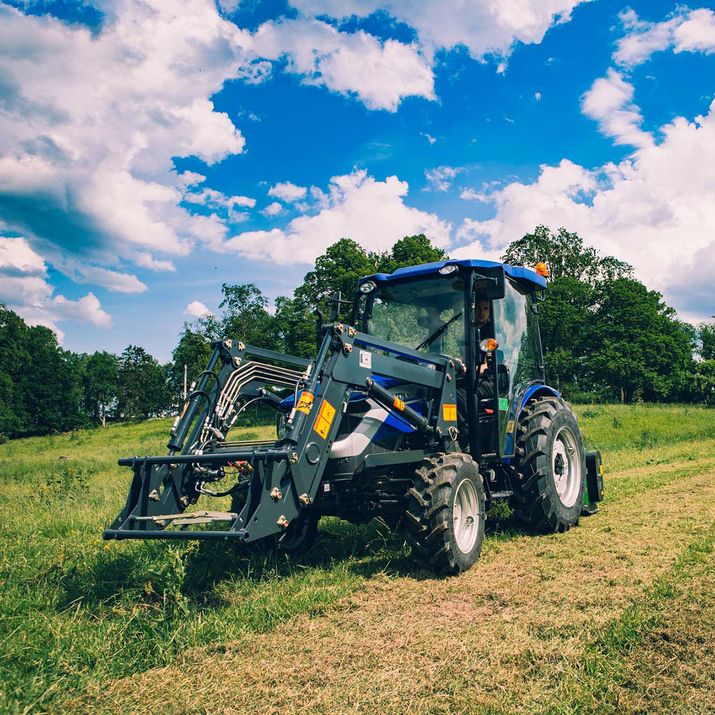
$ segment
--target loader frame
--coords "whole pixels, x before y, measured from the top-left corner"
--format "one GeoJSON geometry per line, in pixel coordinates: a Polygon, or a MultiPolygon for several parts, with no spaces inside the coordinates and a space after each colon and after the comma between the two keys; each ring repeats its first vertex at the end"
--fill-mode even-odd
{"type": "MultiPolygon", "coordinates": [[[[286,531],[305,509],[313,509],[330,455],[351,391],[362,391],[419,435],[419,448],[368,455],[364,468],[412,473],[428,453],[457,451],[456,374],[466,368],[459,359],[421,352],[389,343],[338,322],[322,326],[323,337],[315,362],[226,340],[211,344],[214,350],[206,370],[200,375],[172,429],[168,455],[119,459],[119,464],[133,468],[133,478],[126,504],[113,524],[103,534],[104,539],[189,539],[254,541],[286,531]],[[281,399],[271,390],[276,387],[292,387],[296,398],[287,423],[287,432],[281,440],[230,442],[226,438],[241,409],[241,400],[264,401],[275,406],[281,399]],[[205,485],[222,480],[225,469],[235,468],[242,477],[245,500],[239,512],[196,511],[184,513],[203,494],[217,496],[205,485]],[[379,385],[374,376],[392,378],[428,389],[427,412],[421,415],[379,385]],[[206,528],[219,522],[228,525],[227,529],[206,528]]],[[[398,495],[386,495],[387,509],[404,510],[398,495]]],[[[373,505],[376,516],[381,507],[379,495],[373,505]]]]}

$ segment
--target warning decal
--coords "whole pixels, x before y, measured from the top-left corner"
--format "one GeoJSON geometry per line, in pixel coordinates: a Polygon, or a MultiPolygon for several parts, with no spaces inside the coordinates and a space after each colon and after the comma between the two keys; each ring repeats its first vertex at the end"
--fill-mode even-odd
{"type": "Polygon", "coordinates": [[[457,409],[456,404],[443,404],[443,421],[457,421],[457,409]]]}
{"type": "Polygon", "coordinates": [[[336,410],[326,399],[322,405],[313,429],[324,439],[327,439],[330,427],[334,418],[336,410]]]}
{"type": "Polygon", "coordinates": [[[307,391],[303,391],[296,407],[296,410],[302,412],[307,415],[309,412],[314,400],[314,395],[307,391]]]}
{"type": "Polygon", "coordinates": [[[395,408],[400,411],[404,411],[405,407],[405,402],[398,397],[394,397],[394,403],[393,403],[395,408]]]}

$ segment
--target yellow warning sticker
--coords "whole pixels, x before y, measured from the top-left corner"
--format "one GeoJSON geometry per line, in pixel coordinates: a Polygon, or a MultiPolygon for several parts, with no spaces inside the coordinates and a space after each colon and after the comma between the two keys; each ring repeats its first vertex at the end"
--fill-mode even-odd
{"type": "Polygon", "coordinates": [[[509,420],[507,424],[506,433],[510,434],[514,432],[515,422],[514,420],[509,420]]]}
{"type": "Polygon", "coordinates": [[[314,400],[314,395],[307,391],[303,391],[296,407],[296,410],[302,412],[307,415],[310,410],[314,400]]]}
{"type": "Polygon", "coordinates": [[[398,397],[394,397],[394,403],[393,403],[395,408],[400,411],[404,411],[405,407],[405,402],[398,397]]]}
{"type": "Polygon", "coordinates": [[[443,404],[443,421],[457,421],[457,409],[456,404],[443,404]]]}
{"type": "Polygon", "coordinates": [[[336,411],[334,407],[326,400],[325,400],[322,405],[313,429],[324,439],[327,439],[330,427],[334,418],[336,411]]]}

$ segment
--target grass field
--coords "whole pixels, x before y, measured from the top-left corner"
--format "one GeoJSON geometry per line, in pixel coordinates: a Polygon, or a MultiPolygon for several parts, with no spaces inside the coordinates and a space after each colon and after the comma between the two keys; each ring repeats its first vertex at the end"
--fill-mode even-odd
{"type": "Polygon", "coordinates": [[[0,448],[0,712],[164,712],[168,713],[327,712],[546,712],[713,712],[715,684],[715,410],[692,407],[624,406],[577,406],[588,446],[600,447],[606,468],[606,499],[600,512],[563,536],[528,536],[504,516],[491,519],[480,563],[459,578],[437,579],[413,567],[401,538],[375,522],[363,528],[324,518],[318,544],[300,564],[246,555],[234,546],[214,543],[103,542],[99,536],[125,502],[130,471],[116,466],[117,457],[163,452],[170,420],[10,442],[0,448]]]}

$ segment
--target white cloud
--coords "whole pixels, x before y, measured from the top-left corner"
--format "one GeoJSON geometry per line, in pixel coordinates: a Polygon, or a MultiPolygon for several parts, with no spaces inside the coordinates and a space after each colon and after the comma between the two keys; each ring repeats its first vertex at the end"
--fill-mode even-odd
{"type": "Polygon", "coordinates": [[[641,20],[632,8],[625,10],[619,15],[626,33],[618,42],[613,57],[615,62],[623,66],[632,67],[648,61],[654,52],[670,49],[677,53],[688,51],[709,54],[715,52],[715,12],[705,8],[690,10],[686,7],[680,5],[668,19],[658,23],[653,23],[641,20]]]}
{"type": "Polygon", "coordinates": [[[56,296],[52,301],[51,310],[56,313],[59,319],[73,319],[85,322],[89,322],[97,326],[105,328],[110,328],[112,324],[112,319],[106,312],[101,309],[100,302],[91,291],[87,295],[77,301],[72,301],[67,299],[61,295],[56,296]]]}
{"type": "Polygon", "coordinates": [[[425,132],[420,132],[421,136],[424,136],[427,140],[430,145],[432,145],[436,142],[436,138],[425,132]]]}
{"type": "MultiPolygon", "coordinates": [[[[3,68],[0,97],[4,109],[0,117],[0,228],[23,234],[46,260],[54,262],[57,256],[67,256],[71,274],[102,275],[124,263],[147,265],[147,251],[185,256],[197,241],[203,241],[202,223],[179,205],[186,187],[204,180],[198,173],[175,174],[172,157],[194,155],[210,165],[243,150],[244,139],[225,113],[217,112],[209,98],[234,76],[239,65],[249,61],[243,46],[250,45],[250,34],[220,17],[212,0],[198,0],[187,5],[179,0],[117,0],[102,3],[104,22],[96,34],[77,24],[67,24],[48,16],[30,16],[0,3],[0,55],[3,68]]],[[[135,290],[141,284],[132,276],[102,281],[102,285],[127,289],[133,277],[135,290]]],[[[154,266],[166,269],[168,262],[157,261],[154,266]]]]}
{"type": "Polygon", "coordinates": [[[476,191],[471,188],[464,188],[460,194],[460,198],[464,200],[473,201],[484,203],[489,203],[491,199],[488,194],[483,191],[476,191]]]}
{"type": "Polygon", "coordinates": [[[489,54],[508,57],[516,43],[539,44],[550,27],[568,21],[573,10],[582,0],[512,0],[508,2],[496,2],[492,0],[442,0],[438,2],[417,2],[413,0],[291,0],[291,4],[306,14],[325,15],[341,19],[353,16],[366,17],[381,9],[415,29],[423,46],[438,49],[465,46],[474,58],[480,59],[489,54]]]}
{"type": "Polygon", "coordinates": [[[535,92],[534,96],[536,101],[540,101],[542,97],[541,93],[539,92],[535,92]]]}
{"type": "Polygon", "coordinates": [[[137,265],[156,271],[164,271],[175,272],[175,265],[170,261],[155,259],[150,253],[142,252],[137,252],[134,259],[137,265]]]}
{"type": "Polygon", "coordinates": [[[363,169],[347,175],[333,177],[324,198],[324,206],[317,214],[301,216],[292,220],[285,230],[255,231],[238,234],[226,242],[225,247],[243,256],[254,259],[269,259],[281,264],[310,263],[330,245],[343,237],[352,238],[368,250],[384,250],[406,235],[425,233],[438,247],[447,247],[450,238],[451,224],[441,220],[435,215],[408,206],[403,202],[408,190],[408,184],[393,176],[381,182],[367,175],[363,169]]]}
{"type": "Polygon", "coordinates": [[[207,308],[202,302],[196,300],[189,303],[183,313],[195,317],[200,317],[206,315],[214,315],[214,313],[207,308]]]}
{"type": "Polygon", "coordinates": [[[260,211],[261,214],[268,217],[274,217],[281,214],[284,210],[282,205],[277,202],[273,202],[260,211]]]}
{"type": "Polygon", "coordinates": [[[632,102],[634,91],[633,85],[625,81],[622,75],[613,69],[609,69],[606,77],[597,79],[589,90],[582,98],[581,110],[585,115],[597,121],[601,132],[614,139],[616,144],[624,144],[640,147],[649,146],[654,142],[652,136],[640,128],[643,119],[637,106],[632,102]]]}
{"type": "Polygon", "coordinates": [[[252,52],[261,57],[272,60],[287,59],[287,71],[302,75],[305,84],[323,85],[340,94],[355,95],[370,109],[381,109],[394,112],[406,96],[419,96],[429,100],[435,99],[431,58],[424,55],[416,44],[406,44],[393,40],[382,41],[362,31],[352,33],[340,32],[330,25],[317,19],[298,18],[293,20],[263,23],[252,38],[252,52]]]}
{"type": "Polygon", "coordinates": [[[271,187],[268,192],[268,195],[289,203],[294,203],[305,198],[307,194],[307,188],[298,186],[289,182],[282,182],[271,187]]]}
{"type": "Polygon", "coordinates": [[[465,169],[463,167],[440,166],[429,170],[425,170],[424,174],[429,184],[422,190],[427,191],[446,192],[451,185],[454,178],[465,169]]]}
{"type": "Polygon", "coordinates": [[[14,310],[32,325],[44,325],[56,331],[61,341],[63,332],[57,328],[56,322],[71,319],[92,324],[104,328],[110,328],[112,324],[111,316],[102,310],[100,302],[92,292],[76,301],[69,300],[62,295],[52,296],[54,289],[47,281],[47,269],[44,260],[35,252],[23,237],[0,237],[0,302],[4,302],[10,309],[14,310]]]}
{"type": "Polygon", "coordinates": [[[485,249],[500,252],[513,240],[543,223],[555,230],[562,226],[578,234],[601,251],[633,264],[637,274],[648,286],[663,291],[668,302],[687,314],[704,319],[715,313],[715,235],[712,228],[715,224],[715,101],[708,114],[689,121],[681,117],[661,128],[664,138],[660,144],[644,144],[618,165],[607,164],[592,172],[565,159],[557,166],[542,166],[538,180],[532,184],[512,183],[487,195],[497,211],[491,220],[465,222],[458,234],[463,238],[479,238],[479,245],[462,247],[450,253],[456,257],[466,257],[485,249]]]}

